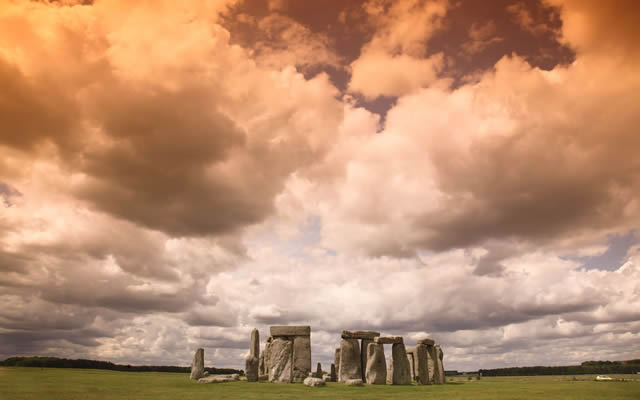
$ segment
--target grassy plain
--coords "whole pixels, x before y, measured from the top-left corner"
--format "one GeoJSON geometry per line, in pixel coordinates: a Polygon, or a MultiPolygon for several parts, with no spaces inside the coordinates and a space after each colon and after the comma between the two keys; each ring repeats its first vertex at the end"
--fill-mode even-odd
{"type": "Polygon", "coordinates": [[[479,381],[453,377],[447,385],[421,386],[383,386],[347,387],[339,383],[330,383],[327,387],[311,388],[300,384],[284,385],[265,383],[249,383],[245,381],[213,384],[197,384],[189,381],[187,374],[175,373],[122,372],[99,370],[20,368],[0,368],[0,399],[23,400],[112,400],[147,399],[151,400],[244,399],[387,399],[400,398],[404,400],[417,399],[446,400],[471,399],[477,400],[492,399],[578,399],[582,400],[597,399],[640,399],[640,375],[610,375],[616,379],[623,379],[627,381],[595,382],[592,376],[577,376],[576,382],[569,376],[529,377],[487,377],[479,381]]]}

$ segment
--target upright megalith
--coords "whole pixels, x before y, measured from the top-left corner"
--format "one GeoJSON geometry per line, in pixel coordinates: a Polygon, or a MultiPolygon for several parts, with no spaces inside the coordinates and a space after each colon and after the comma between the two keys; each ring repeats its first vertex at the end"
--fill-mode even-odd
{"type": "Polygon", "coordinates": [[[257,382],[259,377],[259,333],[257,329],[253,329],[251,334],[250,347],[250,352],[245,361],[245,373],[248,382],[257,382]]]}
{"type": "Polygon", "coordinates": [[[390,376],[391,384],[400,385],[404,385],[411,384],[411,377],[409,363],[404,343],[396,343],[392,345],[392,351],[388,374],[390,376]]]}
{"type": "Polygon", "coordinates": [[[340,365],[340,358],[341,360],[340,348],[336,348],[334,354],[334,362],[336,370],[336,381],[340,381],[340,369],[339,371],[340,365]]]}
{"type": "Polygon", "coordinates": [[[336,365],[333,363],[332,362],[330,369],[330,374],[329,374],[331,383],[332,382],[336,382],[337,380],[336,365]]]}
{"type": "Polygon", "coordinates": [[[416,370],[416,348],[414,347],[406,347],[406,350],[409,364],[411,377],[412,381],[416,381],[416,375],[417,377],[416,370]]]}
{"type": "Polygon", "coordinates": [[[303,382],[305,378],[307,378],[312,369],[310,336],[295,336],[293,339],[293,363],[292,382],[303,382]]]}
{"type": "Polygon", "coordinates": [[[443,363],[443,352],[439,344],[434,346],[436,356],[434,360],[436,365],[434,369],[434,379],[435,383],[440,384],[445,384],[446,380],[443,363]]]}
{"type": "Polygon", "coordinates": [[[366,382],[369,384],[386,384],[387,376],[386,362],[384,352],[384,345],[381,343],[372,343],[374,342],[368,344],[367,349],[367,360],[365,376],[366,374],[366,382]]]}
{"type": "Polygon", "coordinates": [[[269,381],[280,383],[291,383],[292,381],[293,341],[281,338],[274,338],[270,345],[270,351],[269,381]]]}
{"type": "Polygon", "coordinates": [[[373,341],[372,339],[362,339],[361,342],[361,367],[362,375],[361,379],[366,383],[367,382],[366,375],[366,369],[368,357],[368,345],[374,342],[373,341]]]}
{"type": "Polygon", "coordinates": [[[195,353],[193,359],[191,367],[190,380],[198,380],[204,376],[204,348],[198,348],[195,353]]]}
{"type": "Polygon", "coordinates": [[[360,346],[357,339],[341,339],[340,353],[339,380],[344,383],[348,380],[361,379],[362,375],[361,365],[360,346]]]}
{"type": "Polygon", "coordinates": [[[321,368],[321,363],[317,363],[317,366],[315,376],[317,378],[321,378],[323,377],[322,366],[321,368]]]}
{"type": "Polygon", "coordinates": [[[264,357],[264,353],[263,351],[260,355],[259,360],[259,367],[258,365],[259,376],[264,375],[266,374],[265,370],[264,357]]]}
{"type": "Polygon", "coordinates": [[[432,383],[430,378],[428,360],[429,356],[428,351],[428,347],[423,344],[417,344],[415,347],[415,355],[416,359],[415,364],[415,381],[419,384],[427,385],[432,383]]]}

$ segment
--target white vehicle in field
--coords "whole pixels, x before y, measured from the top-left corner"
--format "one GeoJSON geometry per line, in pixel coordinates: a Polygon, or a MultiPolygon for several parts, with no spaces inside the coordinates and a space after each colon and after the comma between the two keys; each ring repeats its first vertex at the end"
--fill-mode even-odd
{"type": "Polygon", "coordinates": [[[599,375],[596,377],[596,381],[611,381],[612,379],[611,377],[604,375],[599,375]]]}

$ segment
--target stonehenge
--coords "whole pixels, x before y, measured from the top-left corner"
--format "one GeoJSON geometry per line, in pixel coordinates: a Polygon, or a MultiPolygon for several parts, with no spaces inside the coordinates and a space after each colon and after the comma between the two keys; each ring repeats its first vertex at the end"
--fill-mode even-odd
{"type": "MultiPolygon", "coordinates": [[[[335,349],[333,362],[328,372],[323,372],[321,362],[317,363],[316,371],[312,373],[311,360],[311,326],[272,326],[261,353],[258,329],[253,329],[251,333],[249,353],[245,359],[245,375],[248,382],[263,380],[276,383],[303,383],[308,386],[321,386],[328,382],[340,382],[352,386],[393,384],[394,385],[408,385],[414,382],[420,385],[445,384],[446,380],[443,362],[444,356],[441,346],[428,338],[418,339],[414,347],[406,347],[402,336],[381,336],[379,332],[360,330],[345,330],[341,332],[340,347],[335,349]],[[385,345],[391,345],[391,354],[389,359],[385,358],[385,345]]],[[[198,348],[195,352],[191,366],[190,379],[201,383],[226,382],[240,379],[236,376],[208,375],[204,368],[204,349],[198,348]]]]}

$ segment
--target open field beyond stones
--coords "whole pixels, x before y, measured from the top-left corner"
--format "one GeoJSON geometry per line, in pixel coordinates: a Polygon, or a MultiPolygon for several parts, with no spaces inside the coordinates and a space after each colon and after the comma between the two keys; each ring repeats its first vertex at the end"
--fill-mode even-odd
{"type": "Polygon", "coordinates": [[[627,381],[595,382],[592,376],[577,376],[575,382],[571,376],[525,377],[487,377],[479,381],[458,377],[451,379],[447,385],[424,386],[381,386],[347,387],[339,383],[329,383],[327,387],[311,388],[301,384],[285,385],[281,384],[237,382],[216,384],[199,384],[189,381],[188,374],[172,373],[120,372],[100,370],[19,368],[0,368],[0,399],[20,400],[25,399],[85,399],[89,400],[116,399],[319,399],[390,399],[394,398],[411,399],[543,399],[640,399],[640,375],[610,375],[615,379],[625,379],[627,381]]]}

